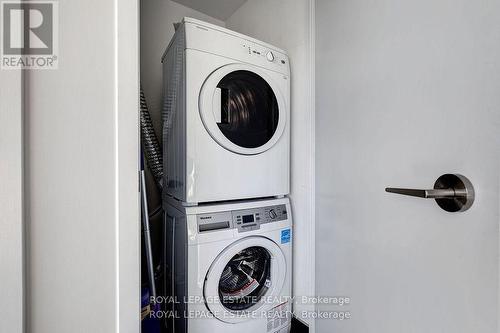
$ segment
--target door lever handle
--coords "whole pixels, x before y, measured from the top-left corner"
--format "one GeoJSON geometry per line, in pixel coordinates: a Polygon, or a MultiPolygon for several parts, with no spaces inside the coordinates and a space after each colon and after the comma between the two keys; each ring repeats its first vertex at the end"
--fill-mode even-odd
{"type": "Polygon", "coordinates": [[[399,194],[404,195],[416,197],[434,199],[447,198],[466,197],[467,195],[466,191],[464,190],[450,188],[448,189],[417,189],[395,188],[386,188],[385,191],[391,193],[399,194]]]}
{"type": "Polygon", "coordinates": [[[475,197],[473,185],[466,177],[456,174],[446,174],[438,178],[434,185],[434,189],[418,189],[396,188],[389,187],[385,189],[386,192],[408,196],[430,199],[435,199],[438,205],[446,211],[453,212],[465,211],[471,207],[475,197]]]}

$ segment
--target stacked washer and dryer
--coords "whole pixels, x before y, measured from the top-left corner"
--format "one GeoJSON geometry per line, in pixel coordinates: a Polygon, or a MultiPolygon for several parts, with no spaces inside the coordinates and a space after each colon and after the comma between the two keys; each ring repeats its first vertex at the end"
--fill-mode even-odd
{"type": "Polygon", "coordinates": [[[176,333],[285,332],[290,331],[292,252],[292,221],[290,203],[286,196],[289,192],[290,123],[290,70],[288,57],[283,50],[224,28],[189,18],[185,18],[180,24],[162,59],[164,70],[164,107],[163,114],[165,242],[165,281],[164,288],[167,331],[176,333]]]}

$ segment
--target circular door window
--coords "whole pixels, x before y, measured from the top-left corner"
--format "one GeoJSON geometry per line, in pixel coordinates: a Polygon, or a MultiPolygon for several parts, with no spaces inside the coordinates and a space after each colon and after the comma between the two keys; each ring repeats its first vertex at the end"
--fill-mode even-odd
{"type": "Polygon", "coordinates": [[[224,307],[232,311],[247,310],[261,300],[262,296],[265,295],[271,283],[271,255],[264,247],[250,247],[241,251],[232,258],[225,267],[219,281],[219,297],[224,307]]]}
{"type": "Polygon", "coordinates": [[[237,323],[251,318],[247,315],[253,311],[265,312],[275,305],[264,300],[277,297],[281,291],[286,273],[286,262],[283,254],[278,245],[266,237],[249,237],[234,243],[223,251],[212,264],[205,279],[204,292],[206,303],[211,312],[220,320],[231,323],[237,323]]]}
{"type": "Polygon", "coordinates": [[[286,119],[285,104],[282,97],[272,79],[260,68],[244,65],[233,64],[225,66],[214,72],[207,80],[203,86],[200,97],[200,114],[206,128],[212,137],[225,148],[237,153],[246,154],[258,154],[272,147],[277,141],[283,132],[286,119]]]}

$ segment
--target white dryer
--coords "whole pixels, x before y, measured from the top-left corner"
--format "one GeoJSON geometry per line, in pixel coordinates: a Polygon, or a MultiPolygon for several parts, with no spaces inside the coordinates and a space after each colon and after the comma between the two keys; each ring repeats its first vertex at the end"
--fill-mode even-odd
{"type": "Polygon", "coordinates": [[[257,332],[288,333],[290,329],[291,314],[292,222],[289,199],[278,199],[187,207],[172,199],[166,204],[165,237],[167,246],[165,252],[165,299],[170,300],[164,305],[167,332],[184,333],[204,333],[208,332],[229,333],[253,333],[257,332]]]}
{"type": "Polygon", "coordinates": [[[218,26],[188,18],[184,18],[163,56],[164,78],[164,105],[163,112],[164,162],[166,193],[186,203],[196,203],[288,195],[289,191],[290,129],[289,94],[290,79],[289,60],[284,51],[267,44],[218,26]]]}

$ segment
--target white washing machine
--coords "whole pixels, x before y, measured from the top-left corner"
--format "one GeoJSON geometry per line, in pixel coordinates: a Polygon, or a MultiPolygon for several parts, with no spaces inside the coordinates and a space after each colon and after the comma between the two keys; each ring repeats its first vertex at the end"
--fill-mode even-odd
{"type": "Polygon", "coordinates": [[[162,59],[164,70],[164,103],[163,114],[164,162],[166,193],[186,203],[198,203],[288,195],[289,191],[290,129],[290,74],[288,57],[284,51],[267,44],[218,26],[185,17],[177,30],[162,59]]]}
{"type": "Polygon", "coordinates": [[[184,206],[175,199],[171,199],[166,203],[165,236],[167,246],[165,250],[165,297],[168,301],[164,304],[167,332],[184,333],[204,333],[208,332],[227,333],[267,333],[289,333],[291,320],[292,222],[289,199],[278,199],[251,201],[189,207],[184,206]]]}

